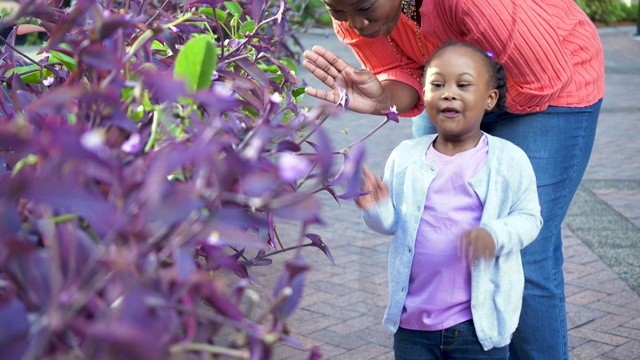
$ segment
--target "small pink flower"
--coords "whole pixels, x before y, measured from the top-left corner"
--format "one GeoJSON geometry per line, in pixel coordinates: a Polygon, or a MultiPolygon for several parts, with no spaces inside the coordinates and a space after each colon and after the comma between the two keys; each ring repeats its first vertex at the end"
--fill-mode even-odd
{"type": "Polygon", "coordinates": [[[278,104],[282,102],[282,97],[279,93],[275,92],[270,97],[270,101],[273,103],[278,104]]]}
{"type": "Polygon", "coordinates": [[[120,148],[122,152],[129,153],[135,153],[139,151],[141,147],[141,139],[139,134],[137,133],[132,133],[128,139],[124,142],[123,143],[120,148]]]}
{"type": "Polygon", "coordinates": [[[52,85],[54,81],[55,77],[51,75],[46,78],[47,79],[42,80],[43,85],[47,86],[48,87],[52,85]]]}
{"type": "Polygon", "coordinates": [[[105,135],[103,131],[98,129],[93,129],[86,132],[81,136],[80,141],[83,147],[88,150],[92,152],[99,153],[105,149],[104,141],[105,143],[105,135]]]}
{"type": "Polygon", "coordinates": [[[382,113],[386,115],[387,120],[393,121],[397,123],[399,123],[399,120],[397,108],[395,105],[392,106],[388,109],[390,110],[382,111],[382,113]]]}

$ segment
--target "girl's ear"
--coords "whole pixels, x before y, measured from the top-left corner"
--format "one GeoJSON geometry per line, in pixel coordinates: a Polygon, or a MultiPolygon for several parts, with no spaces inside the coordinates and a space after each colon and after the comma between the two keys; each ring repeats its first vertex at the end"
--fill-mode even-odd
{"type": "Polygon", "coordinates": [[[487,101],[485,109],[488,112],[492,110],[496,104],[499,96],[499,93],[497,89],[492,89],[494,90],[491,90],[487,97],[487,101]]]}

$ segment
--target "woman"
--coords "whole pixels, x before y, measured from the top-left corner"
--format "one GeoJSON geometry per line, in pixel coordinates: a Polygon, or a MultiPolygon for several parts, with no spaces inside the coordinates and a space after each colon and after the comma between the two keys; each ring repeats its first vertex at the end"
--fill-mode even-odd
{"type": "Polygon", "coordinates": [[[421,114],[424,106],[420,96],[422,71],[433,50],[450,40],[469,42],[492,54],[506,68],[508,88],[507,112],[489,114],[483,118],[482,131],[511,141],[523,149],[531,160],[535,172],[544,225],[536,240],[522,251],[525,280],[523,307],[519,324],[510,347],[511,359],[568,359],[567,331],[564,290],[561,224],[586,168],[591,151],[604,90],[604,55],[596,29],[587,17],[572,0],[421,0],[324,0],[328,10],[334,20],[334,29],[341,41],[351,47],[365,69],[356,69],[326,49],[318,46],[305,53],[304,67],[332,90],[308,88],[307,94],[331,102],[338,102],[341,86],[350,96],[349,109],[360,113],[377,114],[394,106],[406,117],[421,114]]]}

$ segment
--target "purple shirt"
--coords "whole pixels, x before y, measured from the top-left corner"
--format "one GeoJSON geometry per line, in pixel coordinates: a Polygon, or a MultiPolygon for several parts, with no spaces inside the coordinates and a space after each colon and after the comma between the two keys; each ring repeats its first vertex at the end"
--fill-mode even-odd
{"type": "Polygon", "coordinates": [[[429,145],[425,159],[439,170],[428,190],[423,213],[417,234],[408,291],[401,318],[400,326],[407,329],[432,331],[445,329],[472,318],[470,306],[471,296],[471,276],[469,263],[459,256],[459,241],[463,233],[475,228],[479,225],[483,209],[481,201],[468,182],[477,174],[486,161],[488,152],[487,138],[484,134],[476,147],[452,156],[442,154],[429,145]]]}

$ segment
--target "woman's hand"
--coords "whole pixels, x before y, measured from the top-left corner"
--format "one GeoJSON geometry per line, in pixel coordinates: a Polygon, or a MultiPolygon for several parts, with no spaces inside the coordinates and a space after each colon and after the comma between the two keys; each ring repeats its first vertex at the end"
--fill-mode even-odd
{"type": "Polygon", "coordinates": [[[331,89],[333,91],[322,90],[310,87],[305,90],[306,94],[335,104],[340,100],[341,94],[337,84],[344,88],[349,96],[349,109],[356,112],[368,114],[381,115],[381,111],[387,110],[391,104],[384,100],[385,94],[384,89],[380,81],[368,70],[355,68],[330,51],[320,46],[315,46],[311,49],[304,52],[305,60],[302,64],[307,70],[331,89]]]}
{"type": "Polygon", "coordinates": [[[359,196],[355,200],[356,205],[363,209],[366,209],[376,204],[376,202],[389,197],[389,190],[380,177],[375,177],[369,170],[367,166],[363,166],[363,176],[364,180],[362,188],[363,191],[368,191],[370,194],[359,196]]]}

